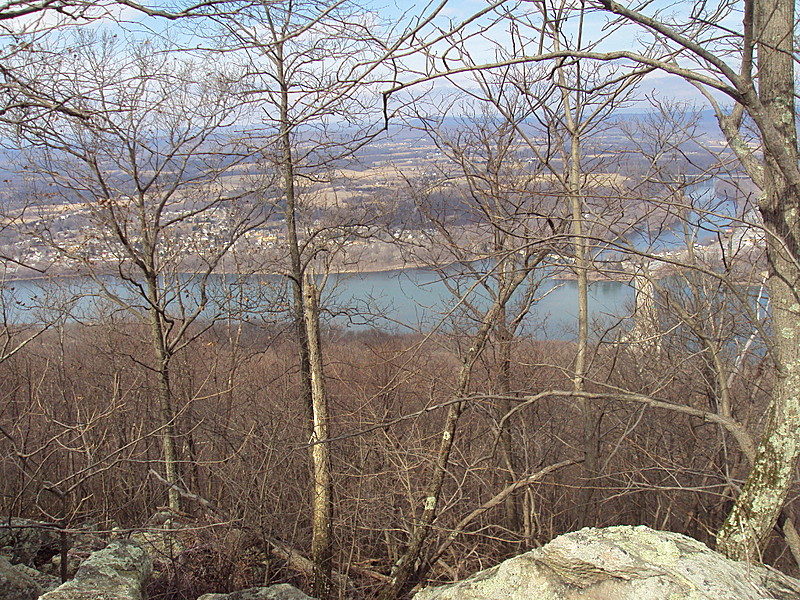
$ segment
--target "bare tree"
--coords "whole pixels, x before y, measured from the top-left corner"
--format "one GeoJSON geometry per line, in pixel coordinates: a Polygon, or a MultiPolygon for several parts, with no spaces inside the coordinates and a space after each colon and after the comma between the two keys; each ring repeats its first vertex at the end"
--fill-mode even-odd
{"type": "MultiPolygon", "coordinates": [[[[616,217],[602,204],[610,204],[604,195],[614,190],[614,185],[602,179],[614,176],[604,171],[602,162],[587,159],[585,147],[592,137],[599,138],[612,119],[615,111],[631,98],[641,75],[635,72],[622,78],[616,71],[559,58],[555,63],[552,88],[536,85],[535,77],[546,81],[547,73],[536,73],[531,69],[513,69],[513,79],[521,89],[528,90],[542,126],[554,143],[543,148],[531,135],[524,136],[531,150],[549,170],[569,204],[572,242],[568,255],[577,284],[577,335],[573,379],[574,391],[579,394],[585,391],[590,365],[589,273],[593,268],[593,257],[601,252],[607,243],[606,233],[592,223],[616,217]]],[[[541,32],[527,20],[537,15],[522,15],[516,30],[516,54],[508,54],[509,58],[525,53],[526,49],[538,41],[540,49],[560,53],[567,49],[580,51],[599,42],[585,38],[584,24],[587,17],[585,6],[575,8],[564,2],[539,5],[541,32]]],[[[584,484],[581,491],[579,526],[593,525],[598,517],[593,497],[600,464],[599,449],[600,414],[591,400],[583,399],[581,403],[584,484]]],[[[599,140],[594,140],[594,152],[603,143],[599,140]]]]}
{"type": "Polygon", "coordinates": [[[133,9],[138,16],[173,20],[197,17],[213,12],[228,3],[228,0],[203,0],[198,3],[171,4],[167,7],[128,0],[104,0],[96,2],[89,0],[9,0],[0,5],[0,38],[4,43],[0,56],[0,89],[3,93],[0,103],[0,124],[13,125],[21,119],[26,119],[25,112],[31,110],[38,114],[53,112],[80,118],[88,117],[81,107],[74,104],[72,95],[60,96],[59,91],[43,82],[36,74],[36,66],[59,61],[59,55],[48,50],[48,39],[70,34],[81,27],[109,21],[121,26],[120,12],[125,9],[133,9]]]}
{"type": "MultiPolygon", "coordinates": [[[[794,340],[800,327],[797,292],[799,275],[797,251],[800,170],[798,166],[794,98],[794,4],[785,0],[746,0],[740,5],[714,6],[688,3],[686,14],[673,16],[650,5],[639,10],[608,0],[601,0],[588,7],[612,16],[615,24],[641,32],[647,46],[643,52],[632,49],[605,51],[599,48],[550,50],[540,47],[534,52],[513,56],[503,60],[464,64],[454,67],[446,51],[441,53],[441,70],[432,60],[419,79],[395,86],[395,90],[440,77],[508,65],[562,60],[627,62],[647,71],[656,69],[685,79],[702,93],[713,110],[730,147],[754,182],[764,191],[759,205],[767,236],[767,258],[770,270],[769,287],[775,323],[775,352],[771,353],[777,375],[768,416],[753,468],[718,539],[719,548],[733,558],[755,558],[773,526],[793,482],[800,446],[797,440],[798,424],[798,346],[794,340]],[[724,19],[734,15],[742,21],[742,35],[737,35],[724,25],[724,19]],[[745,114],[753,124],[756,140],[747,140],[745,114]],[[729,111],[713,94],[722,94],[735,104],[729,111]],[[728,44],[733,36],[738,43],[728,44]]],[[[503,3],[512,22],[519,7],[503,3]]],[[[550,17],[543,17],[539,27],[546,28],[550,17]]],[[[466,21],[472,24],[483,12],[466,21]]]]}
{"type": "MultiPolygon", "coordinates": [[[[235,88],[229,85],[224,72],[198,80],[196,66],[146,42],[125,47],[112,37],[80,36],[61,61],[36,67],[47,70],[54,93],[71,97],[90,118],[76,117],[44,109],[36,118],[26,118],[17,130],[18,143],[29,148],[24,157],[35,176],[31,182],[34,191],[47,188],[53,204],[41,207],[42,216],[31,233],[43,243],[57,250],[70,266],[91,276],[103,295],[138,320],[148,323],[153,356],[147,367],[157,374],[166,478],[173,485],[180,481],[177,421],[178,412],[171,388],[170,365],[173,357],[203,329],[215,320],[218,309],[210,295],[214,274],[235,242],[260,220],[261,211],[223,177],[227,168],[242,159],[228,131],[244,111],[235,88]],[[81,232],[59,231],[51,215],[79,213],[92,228],[81,232]],[[206,230],[202,240],[194,232],[197,228],[206,230]]],[[[181,503],[176,489],[169,490],[170,506],[177,511],[181,503]]]]}
{"type": "MultiPolygon", "coordinates": [[[[669,56],[656,61],[631,52],[630,58],[684,78],[703,92],[713,110],[730,147],[754,182],[763,190],[759,205],[765,228],[770,295],[775,330],[773,359],[777,376],[774,385],[767,423],[761,436],[754,463],[747,481],[718,537],[718,548],[732,558],[756,559],[783,506],[793,481],[800,449],[798,442],[799,350],[795,340],[800,330],[797,293],[800,274],[797,252],[797,239],[800,226],[797,207],[800,202],[800,171],[798,163],[794,98],[794,3],[783,0],[747,0],[741,4],[742,34],[734,52],[718,35],[720,31],[731,32],[720,21],[733,7],[727,7],[718,13],[715,8],[696,6],[687,20],[668,20],[661,14],[636,11],[613,2],[599,2],[598,7],[666,42],[669,56]],[[763,156],[759,158],[755,148],[746,142],[743,126],[745,113],[752,121],[763,156]],[[721,92],[735,102],[730,112],[712,95],[711,90],[721,92]]],[[[609,54],[597,58],[615,58],[609,54]]]]}
{"type": "Polygon", "coordinates": [[[380,129],[374,126],[377,117],[376,90],[370,87],[379,58],[385,54],[369,24],[369,14],[348,2],[255,2],[245,3],[232,19],[218,19],[225,34],[225,44],[237,49],[245,70],[251,99],[259,103],[264,129],[262,137],[252,142],[261,145],[262,164],[281,175],[267,200],[280,208],[285,239],[286,262],[277,268],[287,278],[291,292],[291,316],[297,340],[303,403],[306,407],[312,506],[312,561],[315,566],[313,593],[319,598],[330,595],[333,558],[333,480],[328,440],[330,415],[326,399],[324,365],[320,328],[321,294],[326,278],[314,279],[329,272],[339,250],[368,233],[371,208],[348,206],[338,210],[335,199],[320,192],[319,187],[360,147],[367,143],[380,129]]]}
{"type": "MultiPolygon", "coordinates": [[[[416,115],[445,159],[438,166],[440,171],[409,181],[421,220],[416,226],[429,234],[418,251],[452,294],[452,305],[448,302],[443,327],[462,332],[455,345],[458,365],[429,482],[424,491],[422,511],[410,531],[405,550],[392,567],[391,578],[380,594],[382,598],[398,598],[424,578],[456,536],[471,521],[471,517],[462,521],[451,537],[438,546],[434,541],[434,529],[445,501],[444,486],[459,433],[459,423],[473,393],[473,378],[476,367],[489,348],[498,348],[501,358],[499,369],[509,376],[510,346],[537,298],[540,270],[547,256],[564,244],[565,220],[556,216],[555,202],[540,178],[544,166],[527,162],[523,153],[525,146],[515,127],[531,115],[520,93],[497,86],[492,89],[499,95],[509,94],[508,103],[520,102],[512,118],[494,113],[485,103],[472,111],[456,100],[452,111],[467,111],[458,127],[447,123],[447,113],[427,117],[416,115]]],[[[511,497],[525,479],[514,467],[511,434],[504,420],[498,429],[504,489],[493,506],[511,497]]],[[[500,395],[508,403],[510,380],[500,381],[500,395]]],[[[507,504],[506,518],[516,519],[513,504],[507,504]]]]}

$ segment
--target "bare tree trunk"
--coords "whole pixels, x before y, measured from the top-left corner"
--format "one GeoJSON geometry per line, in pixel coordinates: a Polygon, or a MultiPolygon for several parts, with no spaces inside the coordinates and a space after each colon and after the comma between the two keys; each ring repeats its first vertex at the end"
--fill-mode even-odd
{"type": "MultiPolygon", "coordinates": [[[[580,133],[575,128],[575,123],[569,117],[571,142],[569,180],[569,191],[572,213],[575,259],[575,270],[577,281],[578,319],[578,336],[573,379],[573,387],[576,392],[585,391],[586,365],[588,346],[588,280],[587,243],[583,229],[583,203],[581,191],[580,142],[580,133]]],[[[593,402],[585,398],[581,403],[581,410],[584,459],[583,461],[584,481],[579,494],[579,527],[596,525],[597,510],[594,500],[594,488],[598,463],[597,415],[593,402]]]]}
{"type": "Polygon", "coordinates": [[[281,90],[280,113],[280,143],[282,159],[283,192],[285,203],[284,214],[286,225],[290,264],[289,274],[293,296],[293,315],[299,353],[302,392],[307,419],[308,434],[311,435],[312,409],[311,374],[307,333],[304,321],[304,301],[303,296],[304,274],[300,245],[297,232],[297,197],[295,187],[295,166],[291,133],[289,86],[285,79],[282,43],[276,43],[276,68],[281,90]]]}
{"type": "MultiPolygon", "coordinates": [[[[497,393],[502,399],[497,402],[498,416],[500,422],[503,416],[510,413],[513,406],[509,397],[511,393],[511,345],[512,335],[507,326],[505,308],[501,314],[497,333],[500,360],[497,393]]],[[[502,466],[502,479],[503,489],[511,486],[516,480],[515,454],[510,419],[506,419],[501,426],[498,445],[501,454],[502,466]]],[[[521,528],[519,502],[520,498],[519,494],[512,492],[505,497],[503,504],[505,516],[504,521],[505,527],[512,532],[519,532],[521,528]]]]}
{"type": "MultiPolygon", "coordinates": [[[[578,121],[580,110],[580,90],[572,92],[569,88],[563,70],[558,69],[558,83],[561,89],[565,123],[570,140],[569,165],[566,181],[571,210],[574,256],[574,270],[577,282],[578,318],[578,335],[573,377],[573,389],[579,393],[585,391],[586,365],[588,346],[588,283],[587,242],[584,230],[584,210],[581,159],[581,125],[578,121]],[[571,96],[573,92],[576,96],[574,107],[571,96]]],[[[578,526],[583,527],[596,524],[596,508],[593,501],[598,459],[597,418],[593,402],[587,398],[580,401],[583,451],[583,484],[579,491],[578,510],[578,526]]],[[[560,49],[558,32],[553,31],[554,48],[560,49]]]]}
{"type": "MultiPolygon", "coordinates": [[[[500,476],[502,488],[508,488],[516,481],[515,454],[510,419],[502,419],[512,410],[512,403],[509,398],[511,393],[511,345],[513,334],[509,327],[507,310],[505,306],[499,310],[496,332],[497,353],[499,360],[496,388],[495,392],[501,399],[497,401],[496,417],[500,427],[498,433],[498,447],[500,454],[500,476]]],[[[520,495],[512,492],[503,499],[504,525],[510,532],[517,532],[521,530],[519,502],[520,495]]],[[[499,257],[504,250],[502,232],[494,231],[494,250],[499,257]]],[[[501,271],[498,275],[501,288],[507,283],[511,275],[508,263],[503,263],[501,271]]]]}
{"type": "Polygon", "coordinates": [[[313,595],[320,599],[327,598],[331,591],[332,555],[332,525],[333,513],[330,450],[327,441],[329,437],[329,413],[325,388],[319,325],[318,288],[309,276],[304,285],[304,318],[308,341],[311,391],[312,397],[313,430],[310,449],[313,472],[312,493],[312,559],[314,566],[313,595]]]}
{"type": "Polygon", "coordinates": [[[168,503],[170,510],[178,513],[181,509],[181,497],[177,486],[180,482],[180,474],[177,450],[177,427],[170,382],[170,356],[164,336],[164,328],[161,314],[157,311],[157,283],[155,275],[146,275],[148,296],[151,306],[149,311],[151,334],[151,340],[157,365],[158,381],[158,401],[161,420],[161,430],[162,448],[164,461],[165,477],[170,486],[168,490],[168,503]]]}
{"type": "Polygon", "coordinates": [[[306,277],[297,230],[297,198],[295,188],[295,167],[291,134],[289,86],[285,79],[282,41],[276,44],[276,68],[281,90],[280,113],[280,141],[282,157],[285,215],[290,261],[289,276],[292,284],[294,321],[299,353],[301,390],[306,417],[306,427],[310,442],[309,459],[311,477],[312,531],[311,555],[314,566],[313,594],[321,599],[328,597],[331,591],[332,551],[332,483],[329,450],[327,443],[329,415],[325,393],[319,326],[319,293],[313,281],[306,277]]]}
{"type": "MultiPolygon", "coordinates": [[[[717,537],[718,548],[730,557],[743,560],[760,560],[760,548],[774,527],[794,480],[800,448],[800,280],[798,241],[800,226],[800,188],[797,167],[797,140],[795,123],[793,57],[794,3],[790,0],[749,0],[745,7],[746,19],[751,9],[758,52],[759,94],[764,113],[753,116],[761,131],[764,144],[763,187],[760,206],[766,232],[770,298],[773,314],[775,351],[777,370],[768,417],[750,474],[731,512],[717,537]]],[[[758,109],[757,100],[753,100],[753,109],[758,109]]]]}
{"type": "Polygon", "coordinates": [[[169,507],[173,512],[179,512],[181,508],[181,501],[179,492],[175,485],[180,483],[180,473],[177,453],[175,417],[170,386],[168,365],[162,362],[159,368],[159,402],[162,424],[162,444],[165,466],[165,479],[171,486],[168,491],[169,507]]]}
{"type": "MultiPolygon", "coordinates": [[[[423,551],[435,519],[456,434],[459,419],[464,409],[464,401],[457,401],[450,405],[445,420],[433,473],[423,503],[423,512],[417,522],[406,550],[393,567],[388,585],[384,587],[379,596],[380,600],[393,600],[403,595],[425,576],[432,565],[423,556],[423,551]]],[[[524,280],[528,273],[518,270],[511,277],[503,289],[499,291],[492,305],[487,311],[463,359],[452,398],[458,400],[466,395],[474,366],[484,349],[491,331],[496,327],[498,319],[514,292],[524,280]]]]}
{"type": "MultiPolygon", "coordinates": [[[[393,600],[401,596],[417,583],[421,565],[418,564],[436,514],[453,445],[459,419],[463,410],[463,402],[458,402],[451,405],[446,416],[433,475],[424,499],[422,514],[417,522],[405,552],[393,567],[390,581],[378,597],[382,600],[393,600]]],[[[462,366],[456,391],[456,398],[464,394],[458,394],[458,390],[465,390],[469,380],[472,365],[465,361],[462,366]]]]}

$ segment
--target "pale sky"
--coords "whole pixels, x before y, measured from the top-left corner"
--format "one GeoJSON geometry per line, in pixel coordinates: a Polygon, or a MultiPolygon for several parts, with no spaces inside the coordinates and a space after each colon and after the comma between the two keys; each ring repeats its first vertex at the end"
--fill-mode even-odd
{"type": "MultiPolygon", "coordinates": [[[[418,15],[430,12],[433,5],[438,5],[438,0],[432,2],[392,0],[367,0],[364,4],[365,8],[374,12],[382,19],[391,24],[396,24],[401,21],[412,22],[418,15]]],[[[696,89],[677,77],[655,73],[648,76],[642,86],[643,92],[703,104],[703,99],[696,89]]],[[[136,38],[156,36],[168,31],[177,32],[182,24],[177,24],[161,19],[149,19],[130,9],[116,9],[116,17],[127,23],[126,28],[130,30],[136,38]]],[[[471,38],[467,45],[473,61],[480,63],[494,60],[498,45],[505,50],[509,49],[507,24],[481,35],[471,38]]],[[[459,23],[487,6],[487,0],[451,0],[437,18],[436,23],[441,27],[447,27],[449,21],[459,23]]],[[[586,26],[586,38],[601,34],[601,27],[607,22],[607,16],[596,13],[589,13],[586,26]]],[[[604,45],[604,49],[612,48],[619,49],[620,44],[629,44],[628,49],[635,49],[636,41],[633,35],[616,35],[604,45]]],[[[425,61],[421,58],[407,59],[407,65],[414,70],[425,70],[425,61]]],[[[726,20],[726,25],[735,30],[737,16],[734,12],[726,20]]],[[[45,15],[38,24],[54,24],[56,17],[45,15]]],[[[33,18],[17,22],[20,27],[34,24],[33,18]]],[[[458,76],[458,82],[465,84],[469,76],[458,76]]],[[[520,6],[531,9],[536,5],[523,2],[520,6]]],[[[535,37],[535,30],[528,30],[527,37],[535,37]]],[[[94,27],[109,27],[107,23],[96,23],[94,27]]],[[[436,68],[442,69],[441,61],[437,61],[436,68]]],[[[451,64],[458,64],[455,59],[451,64]]],[[[427,34],[432,35],[429,28],[427,34]]]]}

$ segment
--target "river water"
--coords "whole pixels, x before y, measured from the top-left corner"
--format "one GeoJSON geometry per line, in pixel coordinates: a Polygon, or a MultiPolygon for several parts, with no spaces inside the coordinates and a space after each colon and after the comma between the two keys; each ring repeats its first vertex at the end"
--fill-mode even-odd
{"type": "MultiPolygon", "coordinates": [[[[368,305],[375,308],[375,314],[385,314],[373,323],[380,328],[419,329],[428,330],[448,323],[447,319],[459,318],[458,297],[451,292],[437,273],[421,270],[386,272],[342,278],[333,293],[339,300],[356,307],[368,305]]],[[[529,333],[544,339],[573,339],[576,331],[577,315],[577,282],[569,280],[546,279],[538,286],[537,299],[525,321],[525,326],[529,333]]],[[[603,281],[590,284],[590,317],[594,320],[617,320],[630,314],[633,302],[633,289],[625,283],[603,281]]],[[[353,326],[362,326],[363,321],[356,319],[353,326]]],[[[479,300],[475,303],[485,307],[486,303],[479,300]]]]}
{"type": "MultiPolygon", "coordinates": [[[[456,297],[437,273],[419,268],[375,273],[333,275],[327,281],[323,304],[328,309],[327,322],[339,327],[358,330],[372,327],[390,331],[426,331],[453,326],[458,316],[456,297]]],[[[144,310],[143,304],[133,287],[109,276],[102,280],[108,291],[119,296],[121,302],[116,304],[99,294],[99,284],[84,278],[62,278],[8,282],[0,287],[3,313],[12,322],[41,322],[62,313],[70,319],[92,321],[130,304],[144,310]]],[[[737,224],[735,200],[717,198],[714,180],[695,185],[689,192],[693,209],[683,214],[692,236],[687,239],[684,224],[677,220],[662,227],[642,227],[627,233],[622,243],[640,251],[669,249],[716,239],[720,232],[737,224]]],[[[214,275],[206,289],[212,299],[202,318],[209,319],[223,317],[269,322],[286,318],[287,282],[279,276],[251,276],[243,280],[224,275],[214,275]]],[[[577,283],[550,278],[542,281],[537,292],[537,299],[524,323],[528,333],[542,339],[574,340],[577,322],[577,283]]],[[[630,285],[622,282],[603,281],[590,284],[590,318],[598,328],[626,318],[631,314],[634,294],[630,285]]],[[[190,310],[196,305],[199,287],[187,273],[178,283],[181,292],[171,298],[171,311],[180,311],[181,306],[190,310]]]]}
{"type": "MultiPolygon", "coordinates": [[[[326,284],[322,305],[329,308],[326,320],[339,327],[356,330],[371,328],[400,332],[452,327],[463,316],[456,297],[436,272],[419,269],[331,276],[326,284]]],[[[3,294],[5,311],[11,322],[40,322],[62,313],[72,320],[90,322],[103,318],[112,311],[124,312],[122,304],[131,304],[142,311],[144,304],[134,291],[118,279],[107,277],[102,280],[108,290],[117,295],[123,303],[114,303],[101,293],[99,285],[88,278],[56,278],[49,280],[18,280],[7,283],[3,294]]],[[[243,281],[230,276],[214,275],[208,287],[211,309],[204,312],[205,319],[220,314],[252,321],[269,321],[286,317],[286,280],[276,276],[252,276],[243,281]]],[[[569,340],[575,337],[577,314],[577,286],[575,281],[544,279],[537,289],[537,299],[524,323],[527,332],[541,339],[569,340]]],[[[629,315],[633,305],[633,290],[625,283],[603,281],[590,284],[590,318],[596,322],[612,322],[629,315]]],[[[196,305],[198,287],[187,274],[183,283],[184,289],[180,299],[173,297],[170,310],[176,315],[181,305],[190,310],[196,305]]],[[[478,306],[486,306],[486,301],[473,293],[471,297],[478,306]]]]}

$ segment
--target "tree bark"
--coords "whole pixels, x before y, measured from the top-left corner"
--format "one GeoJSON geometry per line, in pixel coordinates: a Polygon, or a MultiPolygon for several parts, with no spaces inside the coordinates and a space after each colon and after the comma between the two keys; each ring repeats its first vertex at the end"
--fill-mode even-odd
{"type": "Polygon", "coordinates": [[[171,358],[164,336],[164,324],[161,315],[158,310],[158,295],[157,280],[154,267],[151,272],[145,275],[149,302],[151,303],[149,310],[151,337],[157,367],[158,381],[158,401],[161,420],[161,429],[162,449],[164,461],[165,478],[170,486],[168,490],[168,507],[174,512],[179,512],[182,507],[181,497],[177,486],[180,482],[180,477],[177,444],[176,416],[173,403],[170,379],[170,364],[171,358]]]}
{"type": "Polygon", "coordinates": [[[297,197],[295,187],[295,163],[291,136],[293,126],[290,117],[289,83],[286,75],[282,40],[275,44],[275,69],[280,88],[280,144],[282,160],[283,189],[285,204],[285,218],[290,262],[289,273],[293,296],[293,315],[298,347],[301,392],[306,418],[306,428],[310,443],[308,455],[311,475],[312,533],[311,551],[314,568],[313,581],[313,595],[322,600],[331,594],[332,552],[332,482],[329,449],[327,444],[329,416],[325,391],[322,353],[319,330],[319,293],[311,278],[307,278],[302,259],[302,251],[297,231],[297,197]]]}
{"type": "Polygon", "coordinates": [[[327,598],[331,593],[332,553],[332,526],[333,512],[330,449],[327,441],[329,437],[329,413],[325,387],[319,324],[318,289],[309,276],[304,286],[304,318],[307,335],[309,352],[310,380],[312,396],[312,424],[313,430],[310,449],[313,473],[312,492],[312,560],[314,565],[313,594],[318,599],[327,598]]]}
{"type": "MultiPolygon", "coordinates": [[[[497,331],[497,339],[499,346],[499,355],[500,359],[497,392],[502,397],[497,402],[498,421],[512,410],[511,391],[511,347],[513,336],[508,327],[506,313],[504,309],[499,318],[500,322],[497,331]]],[[[498,448],[500,452],[503,489],[507,488],[517,481],[515,460],[516,455],[510,420],[506,420],[504,425],[500,427],[498,448]]],[[[519,532],[521,528],[519,495],[511,492],[503,500],[505,528],[514,533],[519,532]]]]}
{"type": "MultiPolygon", "coordinates": [[[[567,164],[568,168],[565,179],[571,212],[574,270],[577,282],[578,320],[578,336],[573,375],[573,388],[578,393],[585,391],[586,365],[588,346],[588,282],[587,241],[584,229],[584,210],[581,159],[582,125],[579,121],[581,105],[581,90],[572,90],[567,83],[562,64],[558,64],[557,79],[561,92],[565,122],[570,145],[567,164]]],[[[593,498],[598,459],[597,418],[595,407],[590,399],[579,400],[582,425],[583,463],[583,484],[579,491],[578,511],[578,527],[594,526],[596,520],[596,509],[593,498]]],[[[559,31],[554,23],[552,35],[555,50],[560,50],[559,31]]]]}
{"type": "MultiPolygon", "coordinates": [[[[580,157],[580,134],[573,119],[569,115],[568,122],[570,138],[570,164],[568,177],[569,193],[572,213],[574,256],[574,264],[577,282],[578,320],[578,336],[573,379],[573,386],[576,393],[585,391],[586,363],[588,347],[588,280],[587,243],[583,228],[583,208],[580,157]]],[[[578,506],[579,512],[578,527],[593,526],[596,522],[596,506],[594,500],[594,488],[598,461],[597,416],[594,404],[590,399],[582,399],[580,403],[583,440],[583,484],[580,490],[578,506]]],[[[571,110],[568,101],[565,107],[567,111],[571,110]]]]}
{"type": "MultiPolygon", "coordinates": [[[[800,229],[800,189],[793,183],[797,174],[797,143],[794,102],[793,46],[794,4],[791,0],[750,0],[753,4],[758,60],[759,96],[767,121],[759,126],[764,144],[763,187],[759,205],[765,227],[771,305],[774,328],[774,353],[777,361],[776,375],[767,420],[756,454],[756,459],[745,484],[717,538],[718,549],[731,558],[743,560],[759,560],[761,548],[774,527],[794,480],[800,449],[800,321],[798,233],[800,229]]],[[[753,120],[763,121],[757,110],[753,120]]]]}

